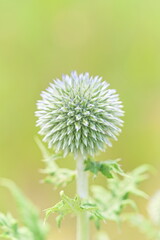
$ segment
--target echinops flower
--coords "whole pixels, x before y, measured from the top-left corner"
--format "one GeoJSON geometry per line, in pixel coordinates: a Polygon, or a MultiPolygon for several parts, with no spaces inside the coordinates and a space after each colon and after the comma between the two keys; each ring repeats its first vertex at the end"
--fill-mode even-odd
{"type": "Polygon", "coordinates": [[[70,76],[66,75],[62,75],[62,80],[54,80],[50,85],[41,95],[42,99],[37,102],[38,111],[36,111],[36,116],[38,117],[37,124],[40,128],[39,134],[44,136],[43,141],[48,143],[49,148],[54,148],[56,152],[63,150],[65,156],[70,152],[76,155],[81,155],[85,156],[89,155],[93,156],[98,150],[105,150],[105,145],[111,146],[111,139],[117,140],[117,136],[121,131],[120,126],[121,128],[123,122],[120,118],[124,113],[122,109],[122,105],[116,90],[109,89],[109,84],[101,79],[99,76],[92,77],[87,73],[78,75],[76,72],[72,72],[70,76]]]}

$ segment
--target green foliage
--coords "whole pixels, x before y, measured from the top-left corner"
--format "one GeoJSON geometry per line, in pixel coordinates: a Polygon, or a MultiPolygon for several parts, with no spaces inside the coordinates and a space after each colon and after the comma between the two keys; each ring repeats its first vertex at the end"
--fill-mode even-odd
{"type": "Polygon", "coordinates": [[[146,235],[148,239],[153,240],[160,240],[160,229],[153,224],[152,221],[139,214],[130,214],[125,217],[125,220],[129,221],[132,225],[133,226],[137,227],[140,231],[146,235]]]}
{"type": "Polygon", "coordinates": [[[60,227],[63,219],[66,215],[71,214],[75,215],[79,214],[83,212],[88,212],[90,219],[92,219],[94,220],[97,227],[99,227],[99,221],[105,219],[103,215],[99,212],[98,207],[94,204],[90,203],[86,201],[82,201],[79,196],[75,196],[73,199],[65,195],[63,191],[60,193],[61,199],[61,201],[54,206],[50,208],[46,209],[46,220],[51,213],[57,213],[58,215],[56,219],[57,223],[58,226],[60,227]]]}
{"type": "Polygon", "coordinates": [[[17,203],[18,209],[20,213],[23,224],[27,227],[32,234],[34,240],[43,240],[46,238],[47,230],[40,218],[40,215],[38,210],[32,203],[29,199],[27,199],[17,186],[11,181],[6,179],[2,179],[0,184],[8,188],[14,197],[17,203]]]}
{"type": "Polygon", "coordinates": [[[62,154],[53,154],[49,153],[45,147],[42,143],[38,138],[36,138],[36,142],[41,151],[43,156],[43,160],[45,164],[45,170],[44,168],[41,172],[47,175],[43,181],[43,182],[52,184],[56,187],[54,188],[60,187],[64,187],[70,183],[75,179],[75,171],[68,169],[64,168],[60,168],[56,163],[56,160],[63,157],[62,154]]]}
{"type": "Polygon", "coordinates": [[[150,217],[144,217],[143,215],[139,214],[126,214],[124,217],[124,221],[127,221],[131,223],[131,225],[137,227],[142,233],[146,235],[147,238],[151,240],[160,240],[160,231],[159,216],[160,198],[160,192],[159,190],[150,198],[147,209],[149,216],[150,217]]]}
{"type": "MultiPolygon", "coordinates": [[[[131,194],[143,197],[148,197],[145,193],[138,188],[140,183],[148,177],[147,172],[150,168],[148,165],[144,165],[136,169],[129,173],[125,174],[119,164],[119,160],[111,160],[100,162],[93,161],[90,159],[85,160],[85,171],[91,171],[96,177],[101,172],[107,179],[108,187],[106,188],[99,186],[92,186],[91,190],[92,192],[92,197],[87,200],[83,200],[78,196],[71,198],[65,195],[63,191],[60,193],[61,201],[51,208],[46,209],[46,214],[45,221],[52,213],[57,214],[56,220],[59,227],[61,226],[61,223],[65,216],[69,214],[76,216],[80,214],[87,213],[90,220],[94,221],[97,228],[99,229],[101,221],[111,220],[117,222],[124,220],[127,215],[123,213],[123,209],[128,205],[137,210],[135,202],[130,197],[131,194]]],[[[4,179],[1,180],[1,184],[9,189],[15,198],[17,203],[24,227],[19,227],[15,219],[10,215],[0,214],[0,227],[2,230],[2,234],[3,238],[7,238],[13,240],[46,240],[47,229],[40,219],[39,212],[35,206],[30,202],[13,182],[9,180],[4,179]]],[[[65,186],[75,178],[76,173],[72,170],[61,168],[56,164],[56,160],[63,156],[60,154],[50,154],[39,140],[36,140],[41,150],[46,167],[43,172],[48,175],[44,181],[50,182],[56,186],[65,186]]],[[[132,219],[131,216],[125,219],[131,222],[136,226],[140,225],[140,219],[143,223],[141,226],[141,230],[147,234],[149,229],[150,234],[148,234],[149,239],[160,240],[159,235],[159,231],[147,220],[140,218],[138,214],[132,214],[132,219]]],[[[109,239],[107,235],[103,233],[99,233],[96,240],[107,240],[109,239]]]]}
{"type": "Polygon", "coordinates": [[[121,220],[121,215],[120,215],[125,206],[129,205],[133,208],[136,209],[136,205],[135,203],[130,197],[131,194],[136,195],[143,197],[147,197],[147,195],[142,191],[138,189],[139,183],[144,180],[147,176],[146,175],[146,171],[147,171],[149,167],[145,165],[134,170],[130,173],[123,177],[123,179],[119,179],[118,176],[114,176],[114,178],[108,180],[108,189],[105,188],[100,186],[92,186],[91,190],[93,195],[92,200],[95,204],[96,203],[99,208],[99,209],[103,214],[107,220],[111,220],[117,222],[121,220]]]}
{"type": "Polygon", "coordinates": [[[151,168],[147,165],[144,165],[138,168],[127,174],[124,173],[120,166],[118,162],[119,160],[112,161],[98,162],[92,161],[88,158],[85,162],[85,170],[90,171],[96,175],[100,172],[108,178],[108,189],[100,186],[91,186],[92,196],[90,202],[82,200],[77,196],[73,199],[68,197],[61,191],[61,201],[54,206],[46,210],[46,220],[51,213],[57,213],[58,215],[56,219],[59,228],[64,217],[68,214],[72,214],[76,215],[82,212],[87,211],[91,220],[95,222],[97,228],[99,228],[101,220],[111,220],[117,222],[121,220],[122,216],[122,212],[125,206],[129,205],[135,210],[137,210],[137,207],[134,201],[130,197],[131,194],[147,198],[147,195],[138,188],[140,182],[141,182],[147,178],[146,172],[151,168]]]}
{"type": "Polygon", "coordinates": [[[93,161],[89,158],[85,161],[85,171],[89,171],[91,172],[95,175],[97,175],[99,171],[101,173],[106,177],[109,178],[113,178],[114,176],[112,175],[117,174],[118,174],[122,176],[126,175],[125,174],[121,168],[120,164],[117,162],[121,161],[119,159],[115,160],[111,160],[103,161],[99,162],[93,161]]]}
{"type": "Polygon", "coordinates": [[[9,214],[5,215],[1,213],[0,214],[0,227],[2,230],[2,234],[1,232],[0,237],[12,240],[34,240],[33,235],[26,227],[19,227],[16,220],[9,214]]]}

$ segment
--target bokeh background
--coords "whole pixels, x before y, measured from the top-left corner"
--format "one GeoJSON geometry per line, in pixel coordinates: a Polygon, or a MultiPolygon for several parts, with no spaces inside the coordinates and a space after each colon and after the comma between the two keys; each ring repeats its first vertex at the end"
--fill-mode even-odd
{"type": "MultiPolygon", "coordinates": [[[[111,84],[111,88],[116,88],[120,95],[125,107],[125,124],[118,142],[114,143],[112,147],[96,158],[105,160],[122,157],[122,165],[126,172],[142,163],[152,163],[158,171],[141,186],[147,193],[153,194],[160,186],[160,69],[160,0],[154,0],[48,0],[44,1],[40,0],[0,0],[0,114],[0,177],[6,177],[15,181],[41,210],[50,206],[59,199],[59,191],[53,191],[52,186],[38,184],[42,176],[38,170],[43,167],[40,152],[35,144],[34,137],[37,133],[34,114],[36,107],[36,102],[40,97],[40,92],[46,88],[48,84],[53,78],[60,77],[62,73],[69,73],[76,69],[79,73],[88,71],[92,75],[100,75],[111,84]]],[[[102,228],[108,231],[112,240],[121,239],[127,240],[142,239],[147,239],[135,229],[124,225],[121,233],[115,224],[108,224],[102,228]]],[[[52,230],[51,239],[61,240],[66,239],[75,240],[75,220],[68,218],[63,224],[61,230],[57,230],[54,217],[51,217],[52,230]]],[[[0,211],[12,211],[16,217],[15,203],[5,189],[0,188],[0,211]]],[[[60,161],[61,166],[74,168],[75,163],[71,157],[60,161]]],[[[137,200],[141,211],[145,213],[146,200],[137,200]]],[[[64,191],[72,197],[74,193],[74,183],[64,191]]],[[[105,184],[103,177],[99,182],[105,184]]]]}

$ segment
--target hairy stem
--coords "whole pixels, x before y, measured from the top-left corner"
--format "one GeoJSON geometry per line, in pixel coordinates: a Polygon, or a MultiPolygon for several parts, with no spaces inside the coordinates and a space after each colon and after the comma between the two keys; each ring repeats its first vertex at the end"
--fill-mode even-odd
{"type": "MultiPolygon", "coordinates": [[[[88,176],[87,172],[84,171],[84,157],[80,156],[78,156],[77,161],[77,193],[80,197],[82,199],[87,199],[88,197],[88,176]]],[[[77,216],[77,236],[76,240],[89,240],[89,221],[88,214],[85,212],[81,213],[77,216]]]]}

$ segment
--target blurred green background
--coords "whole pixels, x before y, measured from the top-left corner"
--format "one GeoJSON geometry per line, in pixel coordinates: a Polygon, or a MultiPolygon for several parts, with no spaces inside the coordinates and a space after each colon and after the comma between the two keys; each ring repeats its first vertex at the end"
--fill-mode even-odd
{"type": "MultiPolygon", "coordinates": [[[[92,75],[100,75],[111,84],[111,88],[116,88],[120,95],[125,107],[125,124],[118,142],[114,143],[112,148],[96,158],[105,160],[122,157],[122,166],[127,171],[143,163],[152,163],[157,169],[157,173],[141,186],[151,195],[160,186],[159,182],[160,158],[160,26],[160,0],[56,0],[26,0],[0,0],[0,101],[1,105],[0,130],[0,177],[6,177],[14,180],[35,203],[42,209],[49,207],[59,199],[58,191],[52,191],[52,187],[47,185],[40,185],[39,181],[42,177],[38,170],[44,166],[41,160],[41,155],[34,141],[34,137],[37,133],[34,114],[36,107],[36,102],[40,97],[40,92],[46,88],[48,84],[53,78],[60,77],[62,73],[69,73],[73,70],[80,72],[88,71],[92,75]]],[[[121,233],[114,224],[103,226],[109,233],[112,240],[121,239],[146,239],[138,231],[127,226],[123,226],[121,233]]],[[[59,240],[66,239],[75,240],[74,219],[64,222],[61,230],[57,230],[53,216],[50,221],[53,227],[53,238],[59,240]]],[[[0,211],[11,211],[16,215],[15,205],[8,192],[4,189],[0,189],[0,211]]],[[[74,168],[75,164],[72,158],[59,161],[62,166],[74,168]]],[[[66,188],[67,193],[73,196],[74,190],[74,184],[66,188]]],[[[138,200],[142,212],[144,212],[146,200],[138,200]]],[[[103,177],[99,182],[105,185],[103,177]]]]}

